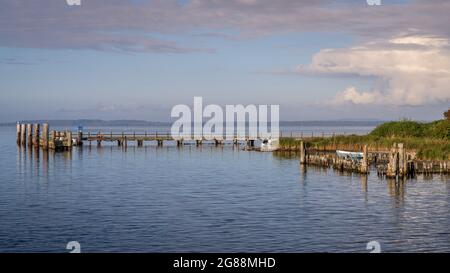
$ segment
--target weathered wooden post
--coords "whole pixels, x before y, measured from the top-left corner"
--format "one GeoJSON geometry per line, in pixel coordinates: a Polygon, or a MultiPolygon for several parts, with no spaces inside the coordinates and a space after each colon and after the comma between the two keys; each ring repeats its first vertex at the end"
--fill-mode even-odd
{"type": "Polygon", "coordinates": [[[137,139],[137,146],[139,147],[143,147],[143,139],[137,139]]]}
{"type": "Polygon", "coordinates": [[[32,146],[33,132],[33,125],[31,124],[27,124],[27,146],[31,147],[32,146]]]}
{"type": "Polygon", "coordinates": [[[368,172],[369,166],[368,153],[368,149],[367,145],[364,145],[363,150],[363,159],[362,159],[360,172],[364,174],[367,174],[368,172]]]}
{"type": "Polygon", "coordinates": [[[49,140],[49,149],[51,149],[55,150],[56,148],[56,141],[58,137],[59,133],[57,132],[58,131],[52,130],[50,134],[51,136],[49,140]]]}
{"type": "Polygon", "coordinates": [[[399,171],[398,173],[400,177],[404,177],[407,173],[407,166],[406,151],[405,151],[403,143],[399,143],[398,146],[398,159],[399,157],[398,164],[399,171]]]}
{"type": "Polygon", "coordinates": [[[42,140],[42,147],[44,150],[48,150],[49,146],[49,127],[48,123],[44,123],[43,125],[42,140]]]}
{"type": "Polygon", "coordinates": [[[69,131],[67,133],[67,147],[70,151],[72,148],[72,133],[73,132],[69,131]]]}
{"type": "Polygon", "coordinates": [[[26,134],[27,136],[26,129],[26,124],[21,124],[21,144],[22,146],[26,146],[26,134]]]}
{"type": "Polygon", "coordinates": [[[77,136],[77,146],[82,146],[83,144],[83,131],[81,130],[79,130],[77,136]]]}
{"type": "Polygon", "coordinates": [[[300,143],[300,164],[305,165],[306,163],[306,147],[304,142],[302,140],[300,143]]]}
{"type": "Polygon", "coordinates": [[[34,126],[33,141],[32,139],[33,146],[38,148],[40,144],[40,124],[35,124],[34,126]]]}
{"type": "Polygon", "coordinates": [[[17,145],[19,145],[20,147],[21,143],[21,124],[18,122],[17,121],[16,128],[16,135],[17,145]]]}
{"type": "Polygon", "coordinates": [[[102,143],[102,138],[103,138],[100,131],[97,133],[97,146],[100,147],[102,143]]]}
{"type": "Polygon", "coordinates": [[[398,172],[398,156],[397,145],[395,142],[389,154],[389,161],[386,176],[389,178],[394,178],[397,176],[398,172]]]}

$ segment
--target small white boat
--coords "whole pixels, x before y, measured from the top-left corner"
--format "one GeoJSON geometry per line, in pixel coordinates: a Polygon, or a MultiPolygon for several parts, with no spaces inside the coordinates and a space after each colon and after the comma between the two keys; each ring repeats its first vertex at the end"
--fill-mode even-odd
{"type": "Polygon", "coordinates": [[[351,152],[347,151],[337,150],[336,152],[337,156],[344,158],[348,158],[360,160],[363,158],[363,153],[361,152],[351,152]]]}
{"type": "Polygon", "coordinates": [[[261,143],[261,146],[260,151],[265,152],[269,152],[276,151],[279,147],[279,139],[274,139],[268,138],[270,139],[263,139],[261,143]]]}

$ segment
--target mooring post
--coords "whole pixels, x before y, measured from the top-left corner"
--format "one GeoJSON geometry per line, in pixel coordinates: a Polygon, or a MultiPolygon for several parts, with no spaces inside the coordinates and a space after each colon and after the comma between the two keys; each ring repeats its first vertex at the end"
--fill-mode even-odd
{"type": "Polygon", "coordinates": [[[306,163],[306,149],[305,144],[302,140],[300,143],[300,164],[305,165],[306,163]]]}
{"type": "Polygon", "coordinates": [[[21,124],[21,144],[22,146],[26,146],[26,124],[21,124]]]}
{"type": "Polygon", "coordinates": [[[51,135],[49,143],[49,148],[52,149],[56,149],[56,142],[55,142],[58,136],[58,132],[54,130],[52,130],[51,133],[51,135]]]}
{"type": "Polygon", "coordinates": [[[397,176],[398,172],[398,152],[397,145],[398,144],[394,143],[390,153],[389,154],[389,160],[388,167],[386,175],[389,178],[394,178],[397,176]]]}
{"type": "Polygon", "coordinates": [[[39,147],[40,143],[40,123],[39,125],[38,123],[34,125],[34,130],[32,144],[33,142],[33,146],[38,147],[39,147]]]}
{"type": "Polygon", "coordinates": [[[67,133],[67,146],[69,150],[72,149],[72,133],[73,132],[69,131],[67,133]]]}
{"type": "Polygon", "coordinates": [[[77,136],[77,146],[82,146],[83,144],[83,134],[82,130],[79,130],[77,136]]]}
{"type": "Polygon", "coordinates": [[[33,125],[31,124],[27,124],[27,146],[31,147],[32,146],[33,134],[33,125]]]}
{"type": "Polygon", "coordinates": [[[19,145],[20,147],[21,141],[21,124],[18,122],[17,121],[16,128],[16,135],[17,145],[19,145]]]}
{"type": "Polygon", "coordinates": [[[402,177],[406,175],[407,169],[407,165],[406,154],[403,143],[399,143],[398,146],[398,151],[399,161],[398,159],[399,176],[402,177]]]}
{"type": "Polygon", "coordinates": [[[369,166],[368,153],[368,149],[367,145],[364,145],[363,150],[363,157],[361,165],[361,169],[360,172],[364,174],[368,173],[369,166]]]}
{"type": "Polygon", "coordinates": [[[48,123],[44,123],[43,125],[42,140],[42,146],[44,150],[48,150],[49,146],[49,125],[48,123]]]}

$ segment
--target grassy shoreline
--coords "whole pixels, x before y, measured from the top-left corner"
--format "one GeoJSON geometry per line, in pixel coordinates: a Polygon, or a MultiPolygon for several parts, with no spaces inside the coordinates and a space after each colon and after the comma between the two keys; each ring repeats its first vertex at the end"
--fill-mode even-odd
{"type": "MultiPolygon", "coordinates": [[[[388,122],[380,125],[367,135],[360,136],[356,135],[327,137],[309,138],[304,139],[308,146],[320,150],[334,150],[338,149],[347,150],[361,150],[363,145],[368,145],[369,151],[388,151],[394,143],[403,143],[408,151],[416,152],[417,159],[424,160],[450,160],[450,120],[440,120],[429,123],[422,123],[411,121],[388,122]]],[[[280,146],[281,150],[298,150],[300,145],[301,139],[291,138],[280,138],[280,146]]]]}

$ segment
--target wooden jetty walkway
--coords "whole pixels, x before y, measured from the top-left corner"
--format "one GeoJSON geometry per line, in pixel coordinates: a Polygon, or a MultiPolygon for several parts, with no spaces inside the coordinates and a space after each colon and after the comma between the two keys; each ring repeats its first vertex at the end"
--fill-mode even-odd
{"type": "Polygon", "coordinates": [[[90,145],[95,142],[97,146],[101,146],[103,142],[117,143],[118,146],[127,146],[129,142],[135,142],[138,147],[144,146],[144,143],[152,141],[157,143],[157,146],[163,146],[166,141],[176,142],[177,146],[181,146],[190,141],[195,141],[196,145],[201,145],[206,141],[212,142],[216,145],[221,145],[231,140],[233,144],[237,145],[244,142],[248,147],[255,147],[255,141],[263,139],[259,137],[242,137],[237,135],[229,136],[209,136],[203,135],[198,137],[186,136],[185,138],[181,137],[174,138],[170,133],[146,132],[113,132],[112,130],[108,132],[101,131],[93,132],[85,132],[81,130],[75,132],[69,131],[50,131],[50,126],[46,123],[42,124],[25,124],[17,123],[17,133],[16,137],[18,146],[29,146],[40,147],[45,150],[54,150],[59,151],[70,150],[74,146],[83,146],[86,142],[90,145]]]}

